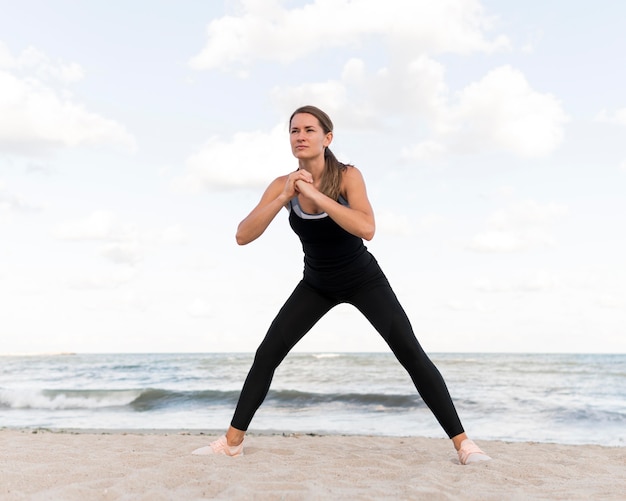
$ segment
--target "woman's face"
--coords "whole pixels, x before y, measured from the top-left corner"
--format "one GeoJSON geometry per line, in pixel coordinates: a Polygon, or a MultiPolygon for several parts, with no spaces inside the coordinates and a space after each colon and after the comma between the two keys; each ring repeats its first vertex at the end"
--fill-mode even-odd
{"type": "Polygon", "coordinates": [[[290,126],[290,142],[293,155],[299,159],[310,159],[324,154],[324,148],[329,145],[332,140],[332,132],[325,133],[319,121],[315,116],[308,113],[299,113],[293,116],[290,126]]]}

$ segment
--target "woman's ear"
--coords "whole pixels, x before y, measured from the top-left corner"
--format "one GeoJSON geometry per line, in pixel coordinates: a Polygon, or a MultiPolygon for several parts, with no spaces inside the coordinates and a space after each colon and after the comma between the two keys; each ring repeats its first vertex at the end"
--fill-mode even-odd
{"type": "Polygon", "coordinates": [[[327,133],[323,144],[324,144],[325,147],[328,147],[331,143],[333,138],[333,134],[334,133],[331,132],[327,133]]]}

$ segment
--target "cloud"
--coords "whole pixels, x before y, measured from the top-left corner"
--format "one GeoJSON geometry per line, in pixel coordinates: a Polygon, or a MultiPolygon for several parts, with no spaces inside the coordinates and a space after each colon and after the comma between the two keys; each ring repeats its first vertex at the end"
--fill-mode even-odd
{"type": "Polygon", "coordinates": [[[134,266],[141,262],[144,258],[146,251],[165,245],[182,245],[187,243],[188,237],[185,231],[178,225],[171,225],[161,230],[142,231],[134,224],[121,221],[113,212],[101,210],[91,213],[83,218],[58,224],[52,230],[52,235],[59,240],[74,242],[99,242],[103,244],[100,250],[100,255],[114,264],[134,266]]]}
{"type": "Polygon", "coordinates": [[[467,301],[452,299],[447,302],[444,306],[444,308],[454,311],[465,312],[488,313],[492,313],[496,311],[496,307],[491,304],[487,304],[480,301],[467,301]]]}
{"type": "Polygon", "coordinates": [[[528,33],[526,41],[521,48],[521,52],[525,54],[532,54],[536,52],[537,48],[542,40],[544,35],[543,31],[535,30],[528,33]]]}
{"type": "Polygon", "coordinates": [[[447,88],[445,81],[445,70],[442,64],[426,56],[421,56],[409,61],[394,62],[392,65],[374,70],[367,68],[363,60],[353,57],[345,63],[339,79],[308,83],[297,86],[280,86],[272,89],[272,100],[285,114],[304,103],[315,102],[331,115],[336,122],[354,129],[379,129],[388,121],[392,122],[398,117],[405,119],[430,119],[435,121],[445,107],[447,88]]]}
{"type": "Polygon", "coordinates": [[[471,250],[482,252],[495,252],[499,253],[519,251],[537,245],[545,245],[549,246],[554,244],[553,240],[543,232],[532,234],[528,232],[508,231],[485,231],[474,236],[467,246],[471,250]]]}
{"type": "Polygon", "coordinates": [[[538,292],[553,289],[559,285],[559,279],[554,274],[544,271],[538,271],[534,272],[530,272],[524,276],[509,280],[498,279],[494,280],[488,278],[484,278],[477,279],[474,283],[474,288],[482,292],[492,293],[503,292],[538,292]]]}
{"type": "Polygon", "coordinates": [[[187,313],[192,317],[197,318],[205,318],[213,316],[213,307],[209,303],[202,299],[197,298],[186,309],[187,313]]]}
{"type": "Polygon", "coordinates": [[[131,241],[133,242],[117,243],[113,243],[106,245],[102,251],[102,255],[109,260],[118,264],[128,264],[133,265],[139,263],[143,258],[143,253],[138,241],[131,241]]]}
{"type": "Polygon", "coordinates": [[[130,282],[136,277],[137,273],[136,269],[132,267],[117,267],[102,273],[93,273],[87,276],[72,279],[69,286],[75,289],[86,290],[116,289],[130,282]]]}
{"type": "Polygon", "coordinates": [[[75,241],[97,240],[106,241],[123,241],[136,240],[138,231],[134,225],[126,223],[120,223],[113,212],[101,210],[94,212],[82,219],[62,223],[56,226],[53,230],[53,234],[57,239],[75,241]]]}
{"type": "Polygon", "coordinates": [[[392,235],[403,236],[410,236],[414,230],[414,226],[406,215],[398,214],[388,210],[382,210],[376,212],[376,226],[378,231],[392,235]]]}
{"type": "Polygon", "coordinates": [[[564,125],[569,120],[560,103],[554,96],[534,90],[520,71],[509,66],[504,66],[492,70],[479,81],[469,85],[459,93],[457,103],[447,110],[448,116],[443,122],[438,138],[445,141],[452,150],[462,153],[497,149],[510,152],[525,157],[533,157],[545,155],[556,149],[564,138],[564,125]]]}
{"type": "Polygon", "coordinates": [[[189,239],[188,235],[180,225],[172,225],[167,227],[161,232],[156,236],[156,241],[166,244],[178,245],[187,243],[189,239]]]}
{"type": "Polygon", "coordinates": [[[174,182],[177,187],[195,191],[201,189],[230,189],[265,186],[274,178],[295,169],[295,161],[290,152],[287,124],[286,122],[277,126],[268,133],[259,131],[237,133],[227,140],[217,136],[211,138],[194,154],[187,161],[186,175],[174,182]]]}
{"type": "Polygon", "coordinates": [[[135,265],[143,259],[143,249],[141,243],[141,237],[137,228],[132,224],[119,222],[114,213],[107,211],[96,211],[82,219],[61,223],[52,229],[53,236],[60,240],[79,242],[96,241],[105,243],[100,252],[103,257],[116,264],[129,265],[135,265]]]}
{"type": "Polygon", "coordinates": [[[126,244],[141,241],[158,245],[162,244],[173,245],[185,244],[188,240],[188,235],[180,225],[173,224],[161,230],[145,231],[139,231],[138,227],[134,224],[120,221],[119,217],[114,212],[103,210],[98,210],[80,219],[60,223],[52,229],[53,236],[59,240],[74,241],[101,241],[126,244]]]}
{"type": "Polygon", "coordinates": [[[9,69],[15,71],[29,72],[34,76],[41,80],[55,80],[65,83],[71,83],[79,81],[84,78],[84,71],[80,64],[74,62],[68,63],[61,61],[54,62],[44,53],[33,47],[29,47],[16,56],[12,55],[8,47],[0,40],[0,69],[9,69]]]}
{"type": "Polygon", "coordinates": [[[543,205],[533,200],[528,200],[521,202],[512,204],[506,209],[502,209],[495,212],[489,218],[488,223],[492,228],[507,230],[507,229],[523,227],[532,227],[554,223],[567,214],[568,210],[565,205],[559,204],[553,202],[543,205]]]}
{"type": "Polygon", "coordinates": [[[604,110],[600,111],[595,117],[594,119],[596,122],[613,124],[618,125],[626,125],[626,108],[621,108],[611,113],[604,110]]]}
{"type": "Polygon", "coordinates": [[[543,205],[533,200],[528,200],[520,203],[512,204],[507,208],[494,212],[487,221],[488,228],[474,236],[467,245],[467,249],[479,252],[494,252],[499,253],[520,251],[539,247],[552,246],[557,243],[550,230],[552,225],[568,213],[567,206],[553,203],[543,205]]]}
{"type": "Polygon", "coordinates": [[[248,75],[247,70],[254,62],[261,61],[288,63],[304,58],[324,49],[348,47],[355,48],[374,37],[392,49],[397,55],[411,58],[419,54],[448,52],[464,54],[477,51],[491,52],[509,47],[509,42],[503,35],[488,41],[486,34],[493,26],[493,19],[486,15],[480,2],[476,0],[387,0],[383,5],[377,0],[316,0],[299,8],[285,9],[278,0],[244,0],[240,3],[242,15],[228,15],[212,21],[207,28],[207,42],[204,48],[188,62],[191,67],[198,70],[213,69],[238,71],[242,77],[248,75]]]}
{"type": "Polygon", "coordinates": [[[626,310],[626,299],[622,296],[611,294],[604,294],[596,299],[596,304],[604,308],[622,310],[622,309],[626,310]]]}
{"type": "Polygon", "coordinates": [[[47,176],[53,174],[53,168],[48,165],[36,162],[30,162],[25,168],[26,173],[31,174],[36,174],[43,175],[47,176]]]}
{"type": "Polygon", "coordinates": [[[123,125],[87,110],[82,104],[76,102],[66,84],[83,79],[83,69],[76,63],[53,63],[45,54],[31,48],[24,51],[15,59],[4,45],[0,45],[0,139],[0,152],[30,156],[45,153],[56,148],[112,144],[131,149],[135,147],[135,140],[127,131],[123,125]]]}
{"type": "Polygon", "coordinates": [[[328,80],[324,82],[307,83],[297,86],[278,86],[272,89],[271,94],[272,101],[281,111],[284,115],[289,116],[294,109],[305,104],[313,104],[325,110],[335,122],[341,122],[347,127],[359,128],[362,123],[372,126],[369,120],[373,118],[372,114],[367,112],[367,107],[358,108],[352,105],[348,96],[349,90],[346,84],[340,80],[328,80]]]}
{"type": "Polygon", "coordinates": [[[370,97],[376,104],[377,108],[412,115],[422,115],[431,119],[436,117],[445,106],[448,90],[445,80],[445,67],[439,62],[425,55],[421,55],[413,59],[399,63],[394,63],[387,67],[379,69],[369,80],[371,86],[370,97]]]}
{"type": "Polygon", "coordinates": [[[569,119],[559,102],[554,96],[534,90],[520,71],[509,66],[497,68],[487,73],[483,78],[452,95],[446,82],[444,65],[426,56],[420,56],[413,60],[396,63],[371,72],[362,60],[352,59],[345,64],[340,79],[272,89],[272,100],[285,113],[301,103],[311,101],[318,103],[343,127],[358,129],[400,128],[409,134],[407,144],[401,151],[401,157],[410,160],[435,158],[444,154],[472,154],[502,150],[523,157],[536,157],[546,155],[558,148],[564,138],[564,127],[569,119]]]}
{"type": "MultiPolygon", "coordinates": [[[[141,312],[142,313],[148,310],[150,306],[150,299],[141,293],[131,289],[125,288],[116,295],[109,295],[106,299],[95,301],[87,295],[83,301],[82,308],[91,311],[103,311],[135,313],[141,312]]],[[[115,287],[92,287],[96,289],[101,288],[117,288],[115,287]]]]}
{"type": "Polygon", "coordinates": [[[0,179],[0,214],[5,213],[31,213],[40,211],[41,207],[25,200],[23,196],[9,192],[5,189],[2,181],[0,179]]]}

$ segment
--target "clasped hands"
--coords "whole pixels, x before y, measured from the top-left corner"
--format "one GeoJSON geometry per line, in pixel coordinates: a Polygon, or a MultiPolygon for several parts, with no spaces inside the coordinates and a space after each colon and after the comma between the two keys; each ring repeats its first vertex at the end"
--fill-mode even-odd
{"type": "Polygon", "coordinates": [[[288,178],[286,189],[293,191],[292,196],[300,193],[306,198],[312,198],[319,192],[313,184],[313,177],[309,172],[303,169],[301,169],[291,173],[288,178]]]}

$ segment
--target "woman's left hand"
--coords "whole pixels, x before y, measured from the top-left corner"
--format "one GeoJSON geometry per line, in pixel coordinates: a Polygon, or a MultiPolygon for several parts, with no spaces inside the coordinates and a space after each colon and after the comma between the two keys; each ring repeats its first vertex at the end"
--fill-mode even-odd
{"type": "Polygon", "coordinates": [[[298,192],[308,199],[314,199],[316,195],[320,194],[319,190],[311,183],[300,179],[295,182],[295,187],[298,192]]]}

